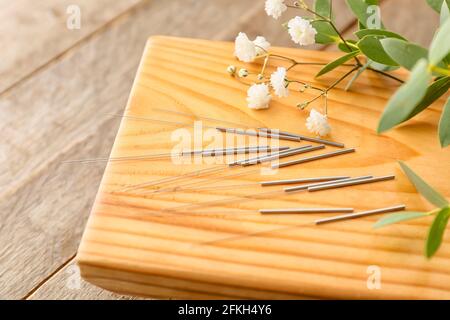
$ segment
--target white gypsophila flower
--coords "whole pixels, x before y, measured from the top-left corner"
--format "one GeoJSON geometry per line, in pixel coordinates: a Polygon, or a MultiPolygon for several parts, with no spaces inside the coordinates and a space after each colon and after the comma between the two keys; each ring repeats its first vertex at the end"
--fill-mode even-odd
{"type": "Polygon", "coordinates": [[[235,40],[235,55],[240,61],[247,62],[252,62],[257,56],[262,54],[270,48],[270,44],[264,37],[260,36],[256,37],[255,41],[251,41],[245,33],[240,32],[235,40]]]}
{"type": "Polygon", "coordinates": [[[314,109],[313,108],[310,112],[310,116],[307,118],[306,122],[306,126],[307,128],[310,132],[320,136],[325,136],[329,134],[331,130],[331,128],[328,122],[328,120],[327,116],[322,114],[314,109]]]}
{"type": "Polygon", "coordinates": [[[287,6],[285,5],[284,0],[266,0],[265,5],[265,10],[267,14],[267,15],[271,16],[275,19],[277,19],[281,16],[283,12],[287,10],[287,6]]]}
{"type": "Polygon", "coordinates": [[[317,31],[311,24],[308,20],[302,18],[297,16],[288,22],[288,31],[293,41],[298,44],[304,46],[308,45],[315,44],[315,38],[317,31]]]}
{"type": "Polygon", "coordinates": [[[271,85],[274,89],[275,93],[278,97],[287,97],[289,94],[289,90],[286,85],[286,72],[287,74],[286,68],[282,67],[278,67],[276,71],[271,74],[270,81],[271,85]]]}
{"type": "Polygon", "coordinates": [[[268,85],[264,84],[254,84],[248,89],[247,93],[247,97],[248,107],[252,109],[266,109],[269,107],[269,103],[271,99],[271,97],[269,93],[269,89],[268,85]]]}
{"type": "Polygon", "coordinates": [[[255,58],[257,54],[256,52],[256,48],[255,44],[251,41],[249,39],[245,33],[241,32],[240,32],[236,38],[235,41],[235,55],[240,61],[247,62],[252,62],[255,58]]]}
{"type": "Polygon", "coordinates": [[[268,51],[270,47],[270,43],[262,36],[257,36],[253,42],[256,48],[256,53],[257,55],[261,55],[268,51]]]}

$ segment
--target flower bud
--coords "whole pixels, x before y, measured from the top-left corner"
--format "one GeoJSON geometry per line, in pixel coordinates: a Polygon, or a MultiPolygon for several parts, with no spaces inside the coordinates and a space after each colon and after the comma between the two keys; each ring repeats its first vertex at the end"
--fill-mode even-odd
{"type": "Polygon", "coordinates": [[[227,71],[230,75],[234,75],[236,72],[236,67],[234,65],[230,65],[227,67],[227,71]]]}
{"type": "Polygon", "coordinates": [[[297,107],[303,110],[305,108],[309,105],[309,102],[305,102],[297,104],[297,107]]]}
{"type": "Polygon", "coordinates": [[[238,75],[239,77],[243,78],[248,76],[248,70],[242,68],[242,69],[239,70],[238,75]]]}

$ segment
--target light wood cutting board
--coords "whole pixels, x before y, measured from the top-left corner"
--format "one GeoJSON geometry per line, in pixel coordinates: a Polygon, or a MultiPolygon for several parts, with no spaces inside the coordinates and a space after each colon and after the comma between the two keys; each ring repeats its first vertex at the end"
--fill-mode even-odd
{"type": "MultiPolygon", "coordinates": [[[[375,128],[387,100],[398,87],[397,82],[366,71],[349,92],[339,89],[333,90],[329,97],[329,116],[333,130],[330,138],[356,148],[356,153],[282,169],[274,176],[263,176],[257,167],[248,169],[248,175],[230,175],[236,171],[224,170],[215,175],[193,177],[164,186],[198,183],[197,188],[157,194],[139,194],[142,190],[125,191],[123,187],[224,165],[212,163],[173,164],[170,159],[110,162],[107,167],[77,257],[83,278],[97,285],[116,292],[153,297],[178,298],[450,298],[450,233],[446,234],[444,243],[436,256],[429,262],[423,255],[424,240],[431,220],[426,219],[408,222],[378,230],[371,229],[378,216],[320,226],[311,225],[313,220],[330,214],[261,216],[256,210],[263,208],[322,207],[353,207],[358,211],[405,203],[410,211],[432,209],[415,190],[399,168],[396,160],[403,160],[445,196],[450,198],[450,148],[440,149],[437,137],[437,126],[442,106],[441,101],[404,125],[383,135],[376,135],[375,128]],[[262,197],[248,197],[256,193],[280,190],[276,187],[264,189],[255,184],[262,180],[340,175],[367,175],[395,174],[397,180],[312,193],[305,192],[286,196],[276,193],[262,197]],[[381,289],[375,289],[367,285],[373,267],[380,271],[381,289]],[[173,212],[168,210],[194,203],[198,205],[173,212]],[[248,186],[223,188],[217,186],[242,184],[248,186]],[[219,200],[207,206],[199,203],[219,200]]],[[[145,155],[171,151],[177,142],[170,139],[176,129],[193,131],[192,125],[185,126],[136,120],[132,116],[191,123],[198,117],[211,117],[255,127],[271,127],[307,135],[305,123],[308,112],[297,110],[295,104],[313,97],[311,93],[293,93],[286,99],[273,99],[270,110],[256,111],[246,108],[246,86],[226,74],[227,65],[245,66],[233,58],[233,43],[162,37],[153,37],[148,42],[125,113],[129,118],[124,117],[110,157],[145,155]],[[155,110],[166,109],[190,114],[190,117],[155,110]]],[[[292,73],[299,79],[324,87],[346,71],[345,66],[315,81],[314,76],[319,67],[300,66],[292,73]]],[[[335,58],[338,54],[294,49],[273,48],[274,52],[291,56],[302,61],[325,62],[335,58]]],[[[219,123],[203,120],[204,130],[219,123]]],[[[292,147],[308,143],[282,142],[292,147]]],[[[260,65],[247,65],[248,69],[257,71],[260,65]]],[[[272,61],[269,73],[281,61],[272,61]]],[[[320,102],[312,107],[320,109],[320,102]]]]}

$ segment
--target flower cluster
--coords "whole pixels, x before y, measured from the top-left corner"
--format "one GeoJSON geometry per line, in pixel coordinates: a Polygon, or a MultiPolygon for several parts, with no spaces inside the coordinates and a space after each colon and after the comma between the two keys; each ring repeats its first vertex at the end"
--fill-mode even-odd
{"type": "MultiPolygon", "coordinates": [[[[280,98],[289,97],[289,86],[291,82],[297,82],[303,86],[298,90],[302,92],[311,86],[297,81],[290,81],[287,77],[288,69],[284,67],[278,67],[268,78],[264,74],[269,58],[273,55],[269,52],[270,44],[263,36],[258,36],[254,40],[250,40],[246,33],[240,32],[235,40],[235,47],[234,54],[238,60],[248,63],[253,62],[257,59],[264,58],[264,63],[261,72],[257,74],[257,81],[249,86],[247,93],[247,99],[248,107],[256,110],[268,108],[272,97],[269,90],[272,89],[275,96],[280,98]]],[[[293,41],[302,46],[314,44],[317,32],[309,20],[297,16],[289,21],[287,24],[288,31],[293,41]]],[[[314,109],[307,121],[307,128],[315,134],[322,136],[326,135],[331,131],[327,121],[327,116],[321,114],[314,109]]],[[[265,3],[265,10],[267,14],[277,20],[288,8],[284,0],[267,0],[265,3]]],[[[229,66],[227,70],[229,74],[236,76],[241,79],[246,78],[250,75],[249,70],[242,68],[237,70],[235,66],[229,66]]],[[[302,109],[308,105],[310,101],[297,104],[302,109]]],[[[321,97],[323,94],[323,90],[317,89],[321,91],[321,97]]],[[[294,66],[301,63],[295,62],[294,66]]],[[[292,59],[286,58],[288,60],[293,61],[292,59]]]]}
{"type": "Polygon", "coordinates": [[[309,116],[306,121],[306,126],[309,131],[317,135],[321,136],[325,136],[329,134],[331,130],[331,128],[329,124],[328,123],[327,115],[324,115],[314,109],[312,109],[309,116]]]}
{"type": "Polygon", "coordinates": [[[247,62],[252,62],[259,56],[263,55],[270,48],[270,44],[263,36],[258,36],[255,40],[251,41],[245,33],[240,32],[235,40],[235,55],[240,61],[247,62]]]}
{"type": "Polygon", "coordinates": [[[287,7],[283,0],[267,0],[265,3],[265,10],[268,15],[274,17],[272,18],[277,19],[281,16],[283,12],[287,10],[287,7]]]}
{"type": "Polygon", "coordinates": [[[288,27],[288,31],[291,37],[293,42],[303,46],[315,44],[315,37],[317,33],[316,29],[311,25],[310,21],[297,16],[289,21],[287,25],[288,27]]]}
{"type": "MultiPolygon", "coordinates": [[[[280,98],[289,97],[289,87],[290,83],[300,81],[290,81],[287,77],[288,69],[284,67],[279,67],[268,77],[264,76],[265,67],[271,54],[269,52],[270,44],[264,37],[260,36],[256,37],[252,42],[245,33],[240,32],[235,40],[235,48],[234,53],[238,60],[245,62],[252,62],[259,58],[264,58],[263,70],[257,74],[257,81],[249,86],[247,93],[247,103],[249,108],[256,110],[267,109],[272,98],[270,91],[271,88],[275,96],[280,98]]],[[[327,121],[327,116],[313,110],[307,122],[307,128],[313,133],[322,136],[326,135],[331,131],[327,121]]],[[[312,28],[307,20],[303,20],[293,19],[292,27],[293,37],[301,44],[312,43],[307,28],[312,28]],[[308,22],[305,25],[302,21],[308,22]],[[301,27],[304,31],[302,34],[301,27]]],[[[251,74],[246,68],[238,69],[232,65],[227,68],[228,73],[241,79],[246,78],[251,74]]],[[[267,1],[266,10],[274,15],[274,4],[283,4],[283,1],[267,1]]],[[[311,87],[306,84],[302,84],[301,91],[311,87]]],[[[309,102],[303,102],[298,106],[307,106],[309,102]]]]}

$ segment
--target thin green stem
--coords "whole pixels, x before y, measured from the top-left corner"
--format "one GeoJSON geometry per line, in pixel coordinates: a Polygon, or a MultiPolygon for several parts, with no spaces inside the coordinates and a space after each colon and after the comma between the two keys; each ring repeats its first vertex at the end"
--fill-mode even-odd
{"type": "Polygon", "coordinates": [[[273,54],[267,54],[271,57],[279,58],[282,59],[290,61],[294,65],[312,65],[323,66],[327,64],[325,63],[307,62],[299,62],[292,58],[286,57],[281,55],[273,54]]]}
{"type": "Polygon", "coordinates": [[[325,89],[317,89],[322,91],[321,94],[306,102],[302,108],[303,109],[309,105],[311,103],[317,100],[322,97],[324,97],[326,101],[325,102],[325,114],[327,114],[328,105],[327,96],[329,91],[333,89],[334,88],[345,79],[350,75],[357,70],[361,68],[360,66],[355,66],[354,68],[349,71],[340,78],[333,83],[332,85],[325,89]]]}
{"type": "Polygon", "coordinates": [[[433,65],[432,70],[446,76],[450,76],[450,71],[442,68],[440,67],[434,66],[433,65]]]}
{"type": "Polygon", "coordinates": [[[307,86],[312,89],[323,92],[324,90],[324,89],[313,86],[310,85],[305,82],[297,80],[286,80],[290,83],[297,83],[302,85],[307,86]]]}
{"type": "Polygon", "coordinates": [[[355,67],[345,74],[340,78],[334,82],[331,86],[326,89],[325,88],[325,93],[327,93],[332,89],[335,87],[341,82],[354,72],[360,68],[360,66],[355,66],[355,67]]]}
{"type": "Polygon", "coordinates": [[[260,74],[263,75],[264,75],[265,70],[267,66],[270,56],[271,55],[267,55],[267,57],[265,58],[263,66],[260,74]]]}
{"type": "Polygon", "coordinates": [[[405,82],[401,79],[393,75],[383,71],[374,69],[370,67],[367,68],[367,69],[383,75],[387,77],[397,81],[401,83],[403,83],[405,82]]]}

